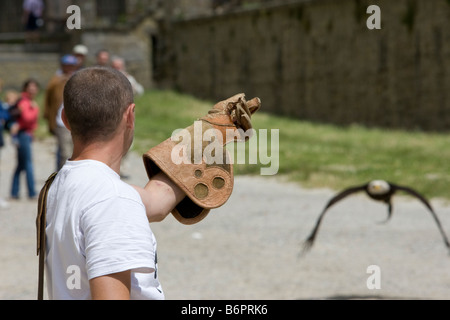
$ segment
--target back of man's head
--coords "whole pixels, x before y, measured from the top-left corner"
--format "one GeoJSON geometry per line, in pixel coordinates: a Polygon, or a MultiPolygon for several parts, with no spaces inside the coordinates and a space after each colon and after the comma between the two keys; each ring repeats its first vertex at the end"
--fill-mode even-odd
{"type": "Polygon", "coordinates": [[[85,143],[95,141],[107,141],[114,135],[128,106],[133,103],[133,91],[130,82],[122,73],[111,68],[95,67],[80,70],[72,76],[65,86],[64,95],[64,108],[71,130],[73,137],[85,143]]]}

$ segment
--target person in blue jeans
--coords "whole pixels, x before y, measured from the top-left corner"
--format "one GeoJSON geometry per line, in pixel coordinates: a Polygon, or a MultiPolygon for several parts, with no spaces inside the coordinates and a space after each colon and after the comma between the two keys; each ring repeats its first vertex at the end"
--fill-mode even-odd
{"type": "Polygon", "coordinates": [[[34,133],[38,125],[39,107],[34,99],[39,91],[39,84],[34,80],[30,79],[25,82],[20,100],[18,106],[20,113],[17,122],[19,127],[17,151],[17,166],[13,176],[11,195],[11,199],[19,199],[20,183],[20,174],[25,170],[29,198],[32,199],[36,198],[37,194],[35,188],[34,174],[32,152],[32,144],[34,133]]]}

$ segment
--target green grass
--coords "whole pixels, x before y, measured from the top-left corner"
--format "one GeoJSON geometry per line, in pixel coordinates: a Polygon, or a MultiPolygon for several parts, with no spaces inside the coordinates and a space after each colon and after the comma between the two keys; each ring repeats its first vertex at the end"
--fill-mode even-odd
{"type": "Polygon", "coordinates": [[[150,148],[171,137],[174,130],[178,129],[182,129],[192,125],[195,120],[207,113],[212,104],[194,98],[190,96],[178,94],[171,91],[151,91],[135,99],[136,107],[136,124],[134,149],[140,152],[145,152],[150,148]]]}
{"type": "MultiPolygon", "coordinates": [[[[450,136],[446,134],[403,131],[402,130],[370,129],[358,125],[343,127],[314,123],[266,114],[264,108],[253,117],[253,123],[256,130],[267,129],[269,138],[272,129],[279,130],[279,169],[278,176],[310,188],[325,187],[339,190],[348,186],[362,184],[375,179],[382,179],[412,187],[429,197],[438,197],[450,199],[450,136]]],[[[191,125],[193,121],[207,113],[214,103],[170,91],[155,91],[146,92],[144,96],[137,98],[135,143],[133,147],[134,151],[142,153],[170,137],[174,130],[184,128],[191,125]]],[[[235,165],[236,174],[245,174],[260,175],[260,169],[268,165],[235,165]]],[[[41,118],[37,138],[48,136],[46,122],[41,118]]],[[[36,99],[43,106],[43,94],[36,99]]],[[[248,154],[249,148],[248,142],[245,148],[248,154]]],[[[269,140],[268,145],[269,149],[272,144],[269,140]]],[[[271,150],[267,150],[270,157],[271,150]]]]}
{"type": "MultiPolygon", "coordinates": [[[[338,190],[345,187],[364,183],[376,179],[384,179],[396,183],[410,186],[430,197],[440,197],[450,199],[450,136],[443,134],[381,129],[370,129],[360,126],[341,127],[314,123],[266,114],[263,109],[252,118],[256,130],[267,129],[271,138],[270,130],[279,129],[279,171],[278,175],[301,184],[306,187],[327,187],[338,190]]],[[[142,153],[171,136],[173,130],[187,127],[209,110],[213,103],[170,91],[151,91],[136,100],[137,106],[136,137],[134,147],[135,151],[142,153]]],[[[260,170],[266,165],[235,165],[236,174],[260,174],[260,170]]]]}

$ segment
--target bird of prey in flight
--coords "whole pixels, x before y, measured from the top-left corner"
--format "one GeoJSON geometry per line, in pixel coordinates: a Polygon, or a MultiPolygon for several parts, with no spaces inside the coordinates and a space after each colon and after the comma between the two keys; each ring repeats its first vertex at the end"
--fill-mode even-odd
{"type": "Polygon", "coordinates": [[[385,202],[388,206],[388,217],[386,221],[387,223],[392,216],[392,196],[398,191],[402,191],[419,199],[430,211],[436,223],[446,246],[450,251],[450,244],[437,215],[428,201],[419,193],[411,188],[394,184],[383,180],[376,180],[366,184],[348,188],[339,193],[329,200],[328,204],[325,207],[320,215],[312,232],[304,243],[304,252],[310,250],[313,245],[323,218],[328,209],[338,202],[346,197],[358,192],[365,191],[368,196],[374,200],[385,202]]]}

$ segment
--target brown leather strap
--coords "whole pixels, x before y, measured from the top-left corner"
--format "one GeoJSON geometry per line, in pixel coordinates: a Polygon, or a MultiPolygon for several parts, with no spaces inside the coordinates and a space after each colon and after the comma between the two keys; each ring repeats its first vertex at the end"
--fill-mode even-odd
{"type": "Polygon", "coordinates": [[[38,291],[38,300],[43,300],[44,296],[44,274],[45,264],[46,246],[45,248],[46,240],[45,236],[46,222],[47,196],[51,185],[56,177],[57,173],[53,173],[47,180],[45,184],[40,193],[38,203],[38,212],[36,220],[37,234],[37,254],[39,257],[39,268],[38,291]]]}

